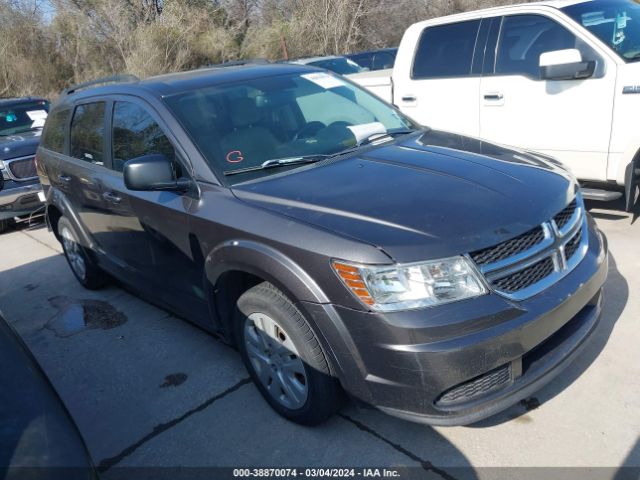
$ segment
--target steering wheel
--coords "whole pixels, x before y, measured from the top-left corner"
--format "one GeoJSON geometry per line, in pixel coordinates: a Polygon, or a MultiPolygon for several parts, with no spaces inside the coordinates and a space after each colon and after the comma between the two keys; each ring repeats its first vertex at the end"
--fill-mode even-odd
{"type": "Polygon", "coordinates": [[[293,141],[309,138],[316,134],[319,131],[325,128],[325,126],[322,122],[318,121],[313,121],[306,124],[297,132],[293,138],[293,141]]]}

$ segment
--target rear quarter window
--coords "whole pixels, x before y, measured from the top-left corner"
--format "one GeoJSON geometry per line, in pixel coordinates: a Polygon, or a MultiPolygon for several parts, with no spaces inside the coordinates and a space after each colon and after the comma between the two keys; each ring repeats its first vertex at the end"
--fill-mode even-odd
{"type": "Polygon", "coordinates": [[[478,32],[480,25],[480,20],[428,27],[424,30],[420,38],[412,70],[412,79],[418,79],[463,77],[471,74],[472,61],[478,32]]]}
{"type": "Polygon", "coordinates": [[[60,153],[63,153],[64,149],[66,129],[70,113],[69,110],[58,110],[51,113],[46,122],[45,129],[43,133],[42,144],[43,147],[52,151],[60,153]]]}

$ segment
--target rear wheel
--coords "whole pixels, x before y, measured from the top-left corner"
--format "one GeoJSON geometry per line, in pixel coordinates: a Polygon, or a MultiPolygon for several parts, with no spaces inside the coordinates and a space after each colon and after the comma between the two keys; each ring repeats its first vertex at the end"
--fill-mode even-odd
{"type": "Polygon", "coordinates": [[[236,326],[236,337],[243,360],[254,382],[271,407],[284,417],[299,424],[314,425],[321,423],[334,414],[340,406],[343,396],[337,380],[331,376],[327,358],[313,331],[303,316],[288,298],[271,284],[265,282],[251,288],[240,297],[237,303],[238,315],[236,326]]]}
{"type": "Polygon", "coordinates": [[[80,245],[78,238],[72,225],[66,217],[61,217],[58,222],[58,232],[67,261],[74,275],[83,286],[88,289],[97,289],[105,285],[108,281],[108,276],[97,264],[86,249],[80,245]]]}

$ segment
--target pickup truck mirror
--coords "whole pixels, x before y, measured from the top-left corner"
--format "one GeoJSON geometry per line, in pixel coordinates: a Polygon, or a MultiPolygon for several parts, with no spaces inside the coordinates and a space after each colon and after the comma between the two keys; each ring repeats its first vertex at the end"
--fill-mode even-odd
{"type": "Polygon", "coordinates": [[[123,173],[125,185],[127,189],[135,191],[184,191],[188,189],[191,183],[187,180],[181,179],[175,180],[173,167],[171,162],[164,154],[149,154],[129,160],[125,163],[123,173]]]}
{"type": "Polygon", "coordinates": [[[542,53],[539,60],[540,72],[540,76],[542,80],[574,80],[585,79],[593,76],[596,65],[596,61],[584,61],[581,52],[577,49],[565,49],[542,53]]]}
{"type": "Polygon", "coordinates": [[[0,171],[0,190],[1,192],[4,186],[4,179],[2,174],[0,171]]]}

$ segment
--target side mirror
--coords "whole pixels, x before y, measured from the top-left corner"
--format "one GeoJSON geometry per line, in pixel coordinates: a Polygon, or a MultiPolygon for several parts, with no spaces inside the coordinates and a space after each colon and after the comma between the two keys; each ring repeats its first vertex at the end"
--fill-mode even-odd
{"type": "Polygon", "coordinates": [[[4,185],[4,180],[2,172],[0,170],[0,192],[3,189],[4,185]]]}
{"type": "Polygon", "coordinates": [[[184,191],[188,189],[190,185],[189,180],[175,180],[174,173],[171,161],[164,154],[150,154],[129,160],[125,163],[123,173],[125,185],[127,189],[135,191],[156,191],[160,190],[169,191],[184,191]]]}
{"type": "Polygon", "coordinates": [[[566,49],[547,52],[541,54],[539,63],[541,80],[576,80],[590,78],[594,73],[596,65],[596,61],[584,61],[581,52],[577,49],[566,49]]]}

